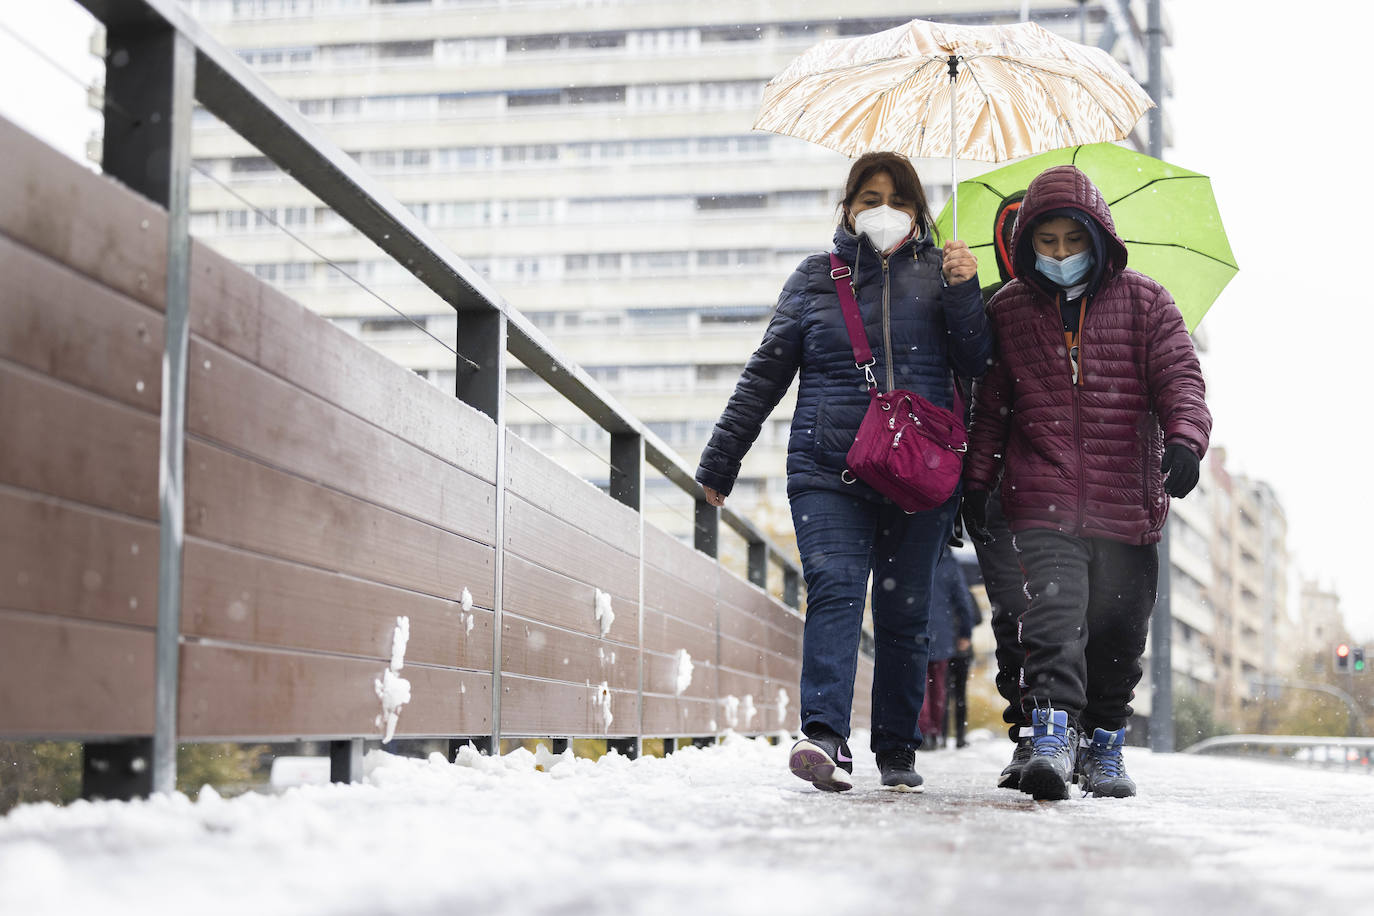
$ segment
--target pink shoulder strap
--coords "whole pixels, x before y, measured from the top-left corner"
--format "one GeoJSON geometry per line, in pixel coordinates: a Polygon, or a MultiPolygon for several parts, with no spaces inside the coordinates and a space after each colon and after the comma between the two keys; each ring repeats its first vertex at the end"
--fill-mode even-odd
{"type": "Polygon", "coordinates": [[[849,279],[852,274],[850,267],[837,255],[833,252],[829,255],[832,268],[830,275],[835,284],[842,312],[855,357],[856,366],[871,365],[873,357],[857,302],[849,279]]]}

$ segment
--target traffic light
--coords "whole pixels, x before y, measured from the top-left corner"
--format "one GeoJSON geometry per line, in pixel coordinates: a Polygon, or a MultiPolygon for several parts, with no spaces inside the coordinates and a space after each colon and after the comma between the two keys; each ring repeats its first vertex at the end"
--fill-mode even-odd
{"type": "Polygon", "coordinates": [[[1338,672],[1347,672],[1350,670],[1351,658],[1351,647],[1345,643],[1339,643],[1335,649],[1335,670],[1338,672]]]}
{"type": "Polygon", "coordinates": [[[1354,647],[1351,651],[1351,657],[1352,669],[1354,673],[1363,673],[1366,668],[1364,647],[1354,647]]]}

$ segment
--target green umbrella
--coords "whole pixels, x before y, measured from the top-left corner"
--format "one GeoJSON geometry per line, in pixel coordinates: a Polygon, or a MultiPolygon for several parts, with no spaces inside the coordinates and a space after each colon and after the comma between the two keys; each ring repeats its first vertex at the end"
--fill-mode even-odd
{"type": "MultiPolygon", "coordinates": [[[[1191,333],[1238,269],[1221,221],[1208,177],[1108,142],[1053,150],[958,183],[958,221],[963,238],[977,257],[986,283],[995,269],[994,224],[1003,201],[1019,194],[1041,172],[1056,165],[1073,164],[1090,177],[1110,205],[1117,231],[1127,246],[1130,266],[1162,283],[1173,296],[1191,333]]],[[[952,238],[951,206],[948,202],[935,223],[942,237],[952,238]]]]}

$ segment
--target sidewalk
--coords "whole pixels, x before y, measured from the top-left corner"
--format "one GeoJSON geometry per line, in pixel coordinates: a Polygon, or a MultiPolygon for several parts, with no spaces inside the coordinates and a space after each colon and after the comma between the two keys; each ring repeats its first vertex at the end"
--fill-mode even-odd
{"type": "Polygon", "coordinates": [[[734,738],[719,748],[684,750],[667,759],[560,760],[549,772],[535,771],[533,755],[464,759],[464,765],[373,755],[367,784],[305,787],[274,796],[160,798],[145,802],[21,807],[0,820],[0,912],[20,914],[366,914],[569,913],[848,914],[922,913],[1013,914],[1275,914],[1353,912],[1368,900],[1374,868],[1374,778],[1259,763],[1128,750],[1128,764],[1143,793],[1136,799],[1041,802],[993,786],[1011,745],[1001,740],[916,757],[929,789],[919,796],[882,791],[863,736],[856,736],[856,790],[842,795],[820,794],[786,772],[786,746],[734,738]]]}

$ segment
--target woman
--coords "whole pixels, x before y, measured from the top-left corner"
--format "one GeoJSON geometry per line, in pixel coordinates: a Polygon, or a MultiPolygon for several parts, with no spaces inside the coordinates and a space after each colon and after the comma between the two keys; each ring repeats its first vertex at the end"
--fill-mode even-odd
{"type": "MultiPolygon", "coordinates": [[[[872,574],[875,647],[871,743],[885,787],[919,792],[923,781],[914,768],[927,664],[927,618],[936,560],[951,531],[958,495],[936,509],[910,515],[846,472],[845,457],[870,401],[864,374],[855,363],[827,253],[808,256],[787,281],[760,346],[751,357],[703,453],[696,477],[711,505],[722,505],[762,424],[800,371],[800,383],[789,442],[787,488],[808,595],[800,691],[803,737],[791,751],[791,769],[800,777],[829,792],[852,788],[852,759],[846,744],[867,583],[872,574]]],[[[962,242],[945,242],[943,253],[932,242],[932,220],[921,183],[910,161],[896,153],[871,153],[853,163],[845,188],[833,250],[851,268],[853,284],[875,360],[871,370],[884,389],[907,388],[942,406],[952,407],[952,367],[967,377],[982,374],[993,349],[976,277],[976,260],[962,242]]]]}
{"type": "Polygon", "coordinates": [[[1072,165],[1049,169],[1033,180],[1022,202],[1012,240],[1014,276],[993,298],[988,310],[998,339],[996,360],[975,391],[969,457],[965,469],[964,520],[971,536],[986,541],[988,492],[1001,477],[1000,500],[1025,577],[1029,602],[1020,619],[1022,708],[1030,720],[1030,754],[1016,778],[1019,789],[1038,799],[1064,799],[1074,778],[1093,796],[1126,797],[1137,792],[1123,765],[1122,747],[1157,587],[1158,547],[1170,497],[1184,497],[1196,483],[1212,425],[1198,359],[1180,313],[1167,290],[1147,276],[1126,268],[1127,254],[1105,201],[1088,177],[1072,165]]]}

